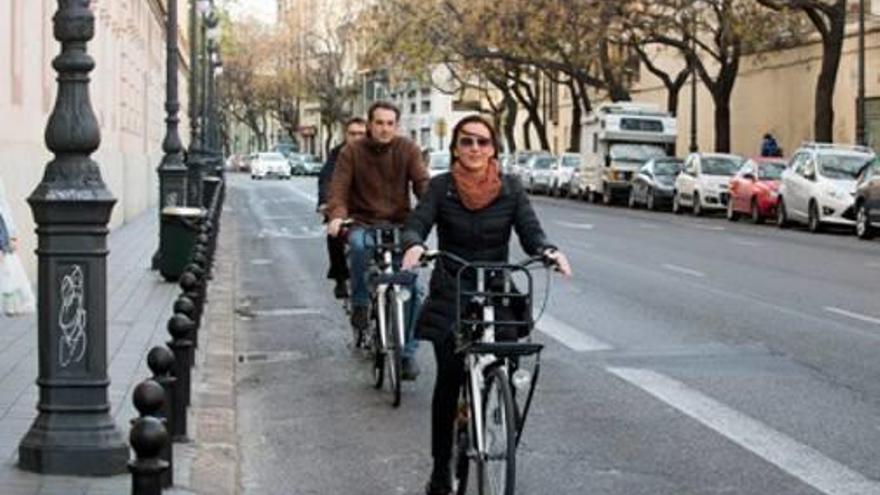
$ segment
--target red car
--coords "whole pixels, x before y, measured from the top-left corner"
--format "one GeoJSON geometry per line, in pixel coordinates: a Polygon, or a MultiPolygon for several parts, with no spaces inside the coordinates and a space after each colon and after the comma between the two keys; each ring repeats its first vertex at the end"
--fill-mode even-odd
{"type": "Polygon", "coordinates": [[[729,200],[727,206],[727,219],[734,222],[742,215],[748,215],[754,223],[760,223],[766,218],[775,218],[781,174],[786,167],[786,160],[782,158],[770,157],[759,157],[746,160],[741,168],[729,183],[729,200]]]}

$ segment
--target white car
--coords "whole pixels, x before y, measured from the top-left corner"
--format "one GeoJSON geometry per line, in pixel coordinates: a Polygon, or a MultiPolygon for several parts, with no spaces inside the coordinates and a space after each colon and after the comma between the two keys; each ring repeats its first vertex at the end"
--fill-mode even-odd
{"type": "Polygon", "coordinates": [[[699,216],[707,210],[724,210],[729,198],[728,185],[730,180],[742,166],[744,158],[738,155],[718,153],[698,153],[691,153],[686,159],[681,172],[676,178],[674,186],[672,211],[677,214],[682,212],[685,207],[690,208],[694,214],[699,216]]]}
{"type": "Polygon", "coordinates": [[[818,143],[806,143],[799,148],[792,157],[791,162],[782,175],[777,212],[777,225],[784,228],[791,222],[805,223],[811,232],[817,232],[825,225],[854,226],[856,217],[854,206],[858,171],[872,158],[873,154],[868,147],[837,145],[818,143]]]}
{"type": "Polygon", "coordinates": [[[546,155],[536,155],[532,157],[527,161],[522,178],[524,184],[527,191],[534,194],[539,192],[549,193],[554,175],[554,167],[558,158],[548,154],[546,155]]]}
{"type": "Polygon", "coordinates": [[[569,192],[569,188],[574,172],[580,168],[580,155],[577,153],[562,153],[559,157],[554,167],[552,180],[549,193],[552,196],[558,196],[562,197],[567,196],[569,192]]]}
{"type": "Polygon", "coordinates": [[[450,159],[450,155],[448,151],[437,151],[429,153],[427,161],[428,161],[427,165],[429,170],[429,174],[432,178],[443,173],[449,172],[451,160],[450,159]]]}
{"type": "Polygon", "coordinates": [[[290,165],[285,157],[281,153],[273,152],[263,152],[257,154],[251,164],[251,179],[262,179],[271,176],[277,177],[283,179],[290,179],[291,175],[290,165]]]}

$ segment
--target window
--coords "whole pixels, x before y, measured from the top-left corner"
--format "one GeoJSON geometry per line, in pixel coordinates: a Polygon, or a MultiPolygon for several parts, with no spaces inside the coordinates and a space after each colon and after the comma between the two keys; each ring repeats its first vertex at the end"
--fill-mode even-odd
{"type": "Polygon", "coordinates": [[[417,137],[417,133],[415,130],[411,130],[410,132],[410,136],[411,140],[416,141],[417,137]]]}
{"type": "Polygon", "coordinates": [[[430,143],[431,135],[430,128],[425,127],[421,129],[421,136],[420,141],[423,148],[428,148],[432,144],[430,143]]]}
{"type": "Polygon", "coordinates": [[[417,110],[417,104],[414,102],[413,101],[410,105],[410,113],[411,113],[415,114],[417,110]]]}
{"type": "Polygon", "coordinates": [[[598,153],[598,137],[597,133],[594,133],[592,137],[592,143],[593,153],[598,153]]]}
{"type": "Polygon", "coordinates": [[[431,101],[429,100],[423,100],[421,103],[421,113],[430,113],[431,109],[431,101]]]}

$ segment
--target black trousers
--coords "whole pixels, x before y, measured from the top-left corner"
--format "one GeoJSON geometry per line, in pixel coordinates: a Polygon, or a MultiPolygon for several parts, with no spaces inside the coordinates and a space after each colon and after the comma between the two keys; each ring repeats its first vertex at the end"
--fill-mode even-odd
{"type": "Polygon", "coordinates": [[[455,353],[454,338],[451,333],[441,341],[434,341],[434,350],[437,366],[437,372],[432,404],[432,455],[435,461],[448,461],[451,457],[454,423],[457,413],[458,397],[465,378],[464,363],[464,355],[455,353]]]}
{"type": "Polygon", "coordinates": [[[349,271],[345,252],[346,242],[342,236],[333,237],[327,235],[327,247],[329,258],[329,269],[326,278],[341,281],[346,281],[349,277],[349,271]]]}

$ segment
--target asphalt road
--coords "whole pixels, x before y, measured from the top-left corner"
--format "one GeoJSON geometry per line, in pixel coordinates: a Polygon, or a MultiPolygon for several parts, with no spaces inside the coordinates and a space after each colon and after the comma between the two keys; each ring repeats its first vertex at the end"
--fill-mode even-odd
{"type": "MultiPolygon", "coordinates": [[[[538,390],[518,455],[518,494],[681,494],[880,494],[880,299],[880,242],[864,242],[843,233],[812,235],[805,231],[727,222],[723,217],[698,218],[538,197],[533,200],[548,235],[571,259],[576,275],[570,280],[537,278],[538,297],[550,289],[550,300],[535,338],[546,344],[538,390]]],[[[239,229],[242,252],[239,317],[250,322],[237,337],[239,429],[243,456],[242,475],[246,494],[420,494],[430,468],[429,405],[434,372],[429,342],[419,351],[423,372],[416,384],[406,383],[402,407],[392,410],[386,395],[370,388],[368,363],[347,348],[350,332],[344,312],[330,294],[322,225],[314,212],[315,180],[255,181],[232,174],[228,205],[239,229]]]]}

